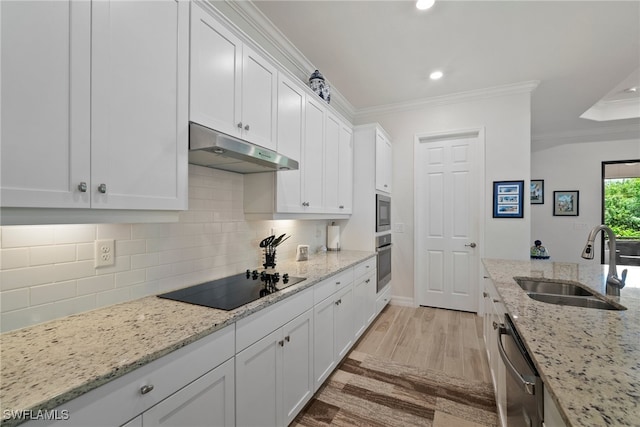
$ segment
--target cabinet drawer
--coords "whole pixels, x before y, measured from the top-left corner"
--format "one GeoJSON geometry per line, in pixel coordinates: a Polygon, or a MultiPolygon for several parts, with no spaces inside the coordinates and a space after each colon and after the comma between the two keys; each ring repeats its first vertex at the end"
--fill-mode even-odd
{"type": "Polygon", "coordinates": [[[356,280],[370,273],[376,269],[376,257],[372,257],[354,267],[355,272],[354,277],[356,280]]]}
{"type": "Polygon", "coordinates": [[[390,286],[389,286],[379,295],[378,296],[376,302],[376,313],[380,313],[384,308],[390,301],[390,286]]]}
{"type": "Polygon", "coordinates": [[[326,279],[313,287],[314,291],[314,303],[316,304],[322,301],[334,293],[342,289],[352,283],[354,279],[354,268],[350,268],[344,271],[326,279]]]}
{"type": "MultiPolygon", "coordinates": [[[[66,410],[69,414],[69,419],[56,422],[53,426],[121,425],[153,406],[230,358],[234,355],[235,328],[233,324],[225,328],[145,365],[136,370],[80,396],[75,399],[60,406],[57,413],[66,410]],[[149,391],[142,393],[145,386],[149,391]]],[[[42,422],[34,421],[23,424],[27,426],[43,426],[42,422]]]]}
{"type": "Polygon", "coordinates": [[[282,326],[286,323],[313,307],[313,293],[311,288],[309,288],[257,312],[248,317],[239,320],[236,324],[236,353],[238,353],[250,345],[282,326]]]}

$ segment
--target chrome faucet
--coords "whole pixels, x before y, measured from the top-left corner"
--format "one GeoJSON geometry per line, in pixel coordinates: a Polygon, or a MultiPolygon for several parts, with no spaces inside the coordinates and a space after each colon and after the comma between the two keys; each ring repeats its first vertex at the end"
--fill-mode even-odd
{"type": "Polygon", "coordinates": [[[582,252],[582,258],[587,259],[594,259],[593,246],[595,238],[599,231],[603,230],[607,233],[609,240],[609,268],[606,281],[606,294],[612,296],[620,296],[620,290],[624,287],[627,274],[627,269],[624,269],[620,278],[617,276],[616,259],[616,240],[614,232],[608,227],[604,225],[598,225],[592,229],[588,237],[587,242],[582,252]]]}

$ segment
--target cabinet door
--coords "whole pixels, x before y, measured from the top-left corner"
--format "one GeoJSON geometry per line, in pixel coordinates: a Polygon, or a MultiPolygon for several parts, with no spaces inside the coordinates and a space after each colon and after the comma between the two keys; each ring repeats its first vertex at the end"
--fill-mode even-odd
{"type": "Polygon", "coordinates": [[[89,193],[81,191],[78,187],[83,181],[90,188],[90,76],[91,4],[87,2],[55,1],[1,1],[1,10],[1,132],[2,150],[0,172],[1,191],[0,196],[2,206],[21,207],[51,207],[55,208],[90,207],[89,193]]]}
{"type": "Polygon", "coordinates": [[[365,313],[367,318],[367,326],[371,324],[375,319],[377,314],[376,309],[377,290],[376,287],[376,271],[374,270],[367,280],[365,285],[367,298],[366,303],[365,313]]]}
{"type": "Polygon", "coordinates": [[[241,132],[239,126],[241,119],[242,42],[198,5],[194,2],[191,8],[191,57],[190,120],[231,135],[240,136],[241,132]]]}
{"type": "MultiPolygon", "coordinates": [[[[306,97],[303,89],[280,75],[278,89],[277,140],[278,150],[281,154],[303,163],[301,157],[304,138],[304,128],[306,97]]],[[[281,171],[276,174],[277,188],[277,212],[302,212],[302,186],[301,169],[289,171],[281,171]]]]}
{"type": "Polygon", "coordinates": [[[309,310],[283,327],[284,344],[283,349],[283,389],[284,425],[288,425],[302,409],[312,396],[314,392],[313,371],[313,311],[309,310]]]}
{"type": "Polygon", "coordinates": [[[324,156],[325,162],[324,173],[324,211],[328,213],[340,213],[339,204],[339,170],[340,138],[341,122],[333,115],[327,112],[325,121],[324,156]]]}
{"type": "Polygon", "coordinates": [[[391,144],[380,132],[376,132],[376,190],[391,193],[391,178],[392,156],[391,144]]]}
{"type": "Polygon", "coordinates": [[[354,310],[353,287],[351,283],[348,287],[336,294],[334,303],[336,308],[335,315],[334,331],[335,337],[335,359],[337,363],[345,356],[354,343],[354,310]]]}
{"type": "Polygon", "coordinates": [[[277,92],[277,70],[263,58],[244,44],[243,49],[242,78],[242,130],[244,139],[274,151],[277,149],[276,138],[277,92]]]}
{"type": "Polygon", "coordinates": [[[196,427],[201,426],[235,426],[234,381],[234,359],[232,358],[143,413],[143,426],[173,426],[177,427],[190,426],[196,427]]]}
{"type": "Polygon", "coordinates": [[[352,129],[342,122],[340,130],[339,144],[338,165],[338,188],[337,192],[338,196],[338,213],[351,214],[353,205],[353,138],[352,129]]]}
{"type": "Polygon", "coordinates": [[[364,277],[366,278],[361,278],[356,281],[353,286],[353,318],[355,335],[356,339],[363,333],[367,325],[367,314],[366,312],[368,304],[367,287],[367,281],[371,279],[364,277]]]}
{"type": "Polygon", "coordinates": [[[282,369],[280,352],[283,345],[282,330],[278,329],[236,355],[236,421],[238,426],[277,426],[282,425],[282,369]]]}
{"type": "Polygon", "coordinates": [[[138,2],[105,1],[92,3],[92,146],[91,157],[92,179],[91,197],[93,208],[140,209],[187,209],[188,81],[189,5],[186,1],[138,2]]]}
{"type": "Polygon", "coordinates": [[[324,140],[324,125],[325,107],[315,100],[310,97],[306,99],[305,124],[305,140],[303,150],[303,161],[300,168],[303,175],[303,203],[304,212],[309,212],[318,213],[323,211],[323,182],[324,178],[323,174],[324,166],[323,160],[324,152],[323,146],[324,140]]]}
{"type": "Polygon", "coordinates": [[[334,326],[334,316],[335,306],[333,297],[328,297],[314,307],[314,336],[314,392],[318,389],[328,377],[336,365],[334,346],[335,329],[334,326]]]}

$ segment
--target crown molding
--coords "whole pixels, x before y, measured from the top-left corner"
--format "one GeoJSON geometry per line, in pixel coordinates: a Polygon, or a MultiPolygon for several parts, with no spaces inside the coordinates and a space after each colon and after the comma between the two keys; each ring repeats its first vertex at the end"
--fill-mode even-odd
{"type": "Polygon", "coordinates": [[[619,99],[603,101],[599,101],[579,117],[596,121],[606,121],[623,119],[636,118],[640,118],[640,98],[630,98],[628,99],[619,99]]]}
{"type": "Polygon", "coordinates": [[[409,111],[437,105],[442,105],[453,104],[508,95],[523,93],[532,93],[541,82],[537,80],[533,80],[514,84],[510,84],[475,90],[467,91],[433,97],[419,99],[411,101],[377,106],[366,108],[358,109],[354,117],[359,118],[366,116],[380,114],[385,114],[409,111]]]}
{"type": "MultiPolygon", "coordinates": [[[[224,0],[226,4],[267,41],[271,46],[275,50],[296,68],[294,70],[288,69],[291,74],[305,83],[313,71],[317,69],[298,49],[255,5],[252,1],[244,1],[224,0]]],[[[332,85],[329,79],[325,76],[331,87],[331,105],[335,108],[342,111],[351,121],[355,114],[355,107],[332,85]]]]}
{"type": "Polygon", "coordinates": [[[620,124],[600,127],[587,130],[576,130],[532,135],[531,147],[532,151],[538,151],[561,145],[575,143],[598,142],[632,140],[640,140],[640,123],[632,123],[630,124],[620,124]]]}

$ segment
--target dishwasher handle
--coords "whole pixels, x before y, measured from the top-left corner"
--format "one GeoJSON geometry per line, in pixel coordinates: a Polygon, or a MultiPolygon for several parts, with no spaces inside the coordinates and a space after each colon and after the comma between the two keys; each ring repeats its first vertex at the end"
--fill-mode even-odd
{"type": "Polygon", "coordinates": [[[498,330],[497,339],[497,344],[500,355],[505,365],[505,366],[512,376],[516,378],[521,384],[526,392],[531,395],[535,395],[535,378],[529,376],[525,376],[520,373],[517,370],[506,354],[503,344],[501,339],[502,335],[506,335],[510,336],[505,326],[501,325],[498,330]]]}

